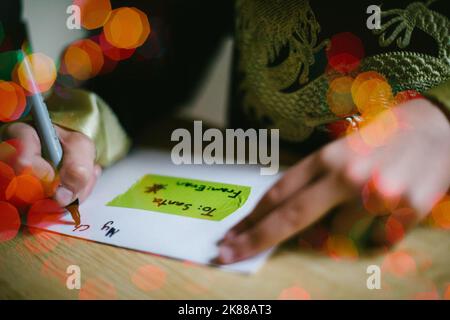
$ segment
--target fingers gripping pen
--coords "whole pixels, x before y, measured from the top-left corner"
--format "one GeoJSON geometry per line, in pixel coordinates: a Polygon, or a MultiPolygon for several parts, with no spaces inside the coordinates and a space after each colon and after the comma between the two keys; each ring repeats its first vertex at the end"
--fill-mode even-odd
{"type": "MultiPolygon", "coordinates": [[[[43,155],[54,167],[56,171],[62,162],[63,154],[63,149],[53,124],[50,118],[50,116],[42,95],[36,83],[29,60],[25,53],[22,50],[23,60],[23,66],[25,74],[29,87],[31,90],[30,94],[31,112],[32,117],[41,142],[43,155]]],[[[80,224],[80,216],[78,210],[78,199],[67,207],[73,218],[77,226],[80,224]]]]}

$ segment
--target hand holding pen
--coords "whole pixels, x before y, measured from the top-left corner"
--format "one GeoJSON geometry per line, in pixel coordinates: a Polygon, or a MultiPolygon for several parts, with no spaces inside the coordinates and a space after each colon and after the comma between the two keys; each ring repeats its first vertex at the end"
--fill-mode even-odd
{"type": "MultiPolygon", "coordinates": [[[[21,142],[22,150],[14,165],[15,172],[21,172],[29,167],[39,179],[46,181],[53,181],[59,171],[60,185],[56,191],[54,198],[62,207],[66,207],[78,200],[84,200],[91,192],[102,170],[95,162],[96,151],[94,143],[86,136],[80,133],[53,126],[50,120],[46,106],[36,85],[32,83],[34,79],[29,61],[25,58],[23,62],[25,71],[31,85],[35,87],[28,101],[31,105],[31,110],[33,122],[33,126],[20,122],[9,125],[4,133],[4,139],[17,139],[21,142]]],[[[74,216],[75,223],[79,224],[79,217],[74,216]]]]}

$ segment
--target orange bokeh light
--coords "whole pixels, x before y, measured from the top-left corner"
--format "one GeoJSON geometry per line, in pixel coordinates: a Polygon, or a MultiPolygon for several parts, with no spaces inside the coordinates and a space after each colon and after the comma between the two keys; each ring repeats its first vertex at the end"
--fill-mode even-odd
{"type": "Polygon", "coordinates": [[[27,174],[23,174],[13,178],[9,184],[5,192],[6,200],[18,206],[20,206],[32,204],[40,200],[44,199],[45,196],[44,189],[39,179],[31,175],[27,174]]]}
{"type": "Polygon", "coordinates": [[[392,89],[390,85],[385,81],[378,79],[373,79],[362,82],[356,89],[352,89],[355,93],[353,97],[355,103],[358,109],[362,114],[369,113],[375,113],[380,112],[390,107],[394,104],[394,99],[392,89]]]}
{"type": "Polygon", "coordinates": [[[153,265],[146,265],[141,267],[132,275],[131,279],[134,285],[138,288],[146,292],[157,290],[163,287],[166,281],[166,275],[165,271],[158,267],[153,265]]]}
{"type": "MultiPolygon", "coordinates": [[[[34,53],[26,57],[28,60],[37,88],[36,88],[38,92],[42,93],[48,91],[53,85],[56,79],[56,67],[52,59],[45,55],[41,53],[34,53]]],[[[17,71],[16,69],[18,81],[25,90],[33,94],[37,93],[33,88],[32,83],[26,71],[25,66],[23,60],[18,66],[17,71]]]]}
{"type": "Polygon", "coordinates": [[[294,287],[287,288],[283,290],[280,294],[278,298],[280,300],[311,300],[311,295],[304,289],[298,286],[292,286],[294,287]]]}
{"type": "Polygon", "coordinates": [[[79,7],[81,12],[81,23],[84,28],[91,30],[99,28],[103,26],[106,22],[111,14],[112,8],[110,0],[74,0],[73,3],[79,7]]]}
{"type": "Polygon", "coordinates": [[[131,49],[139,47],[144,43],[150,34],[151,30],[150,24],[148,18],[145,13],[134,7],[122,7],[112,11],[110,18],[104,27],[105,37],[109,43],[118,48],[127,49],[131,49]]]}
{"type": "Polygon", "coordinates": [[[374,71],[369,71],[358,74],[358,75],[353,82],[351,90],[353,99],[356,99],[357,95],[357,93],[360,87],[364,82],[375,79],[385,82],[387,82],[387,81],[384,76],[374,71]]]}
{"type": "Polygon", "coordinates": [[[20,228],[21,222],[19,214],[16,208],[10,204],[6,202],[0,201],[0,242],[8,241],[14,238],[17,234],[20,228]]]}
{"type": "Polygon", "coordinates": [[[66,50],[64,54],[62,68],[64,73],[66,72],[77,80],[86,80],[94,77],[99,74],[103,67],[104,61],[102,50],[98,44],[91,40],[85,39],[76,42],[70,45],[66,50]]]}
{"type": "Polygon", "coordinates": [[[61,240],[62,236],[57,234],[42,230],[37,231],[32,228],[28,228],[27,234],[31,235],[23,239],[23,245],[30,253],[38,255],[50,252],[54,250],[61,240]],[[34,231],[30,234],[30,230],[34,231]]]}
{"type": "Polygon", "coordinates": [[[450,285],[449,283],[446,287],[444,294],[444,299],[446,300],[450,300],[450,285]]]}
{"type": "Polygon", "coordinates": [[[0,122],[9,122],[18,120],[22,115],[25,109],[26,105],[26,97],[24,92],[22,88],[13,82],[0,81],[0,100],[2,104],[0,110],[0,122]]]}
{"type": "Polygon", "coordinates": [[[432,210],[432,218],[435,223],[437,227],[448,230],[450,230],[450,196],[446,196],[437,204],[436,204],[432,210]]]}

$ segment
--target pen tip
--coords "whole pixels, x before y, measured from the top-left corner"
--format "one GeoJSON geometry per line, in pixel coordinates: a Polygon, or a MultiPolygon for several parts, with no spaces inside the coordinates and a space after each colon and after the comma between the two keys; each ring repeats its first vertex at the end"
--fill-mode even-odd
{"type": "Polygon", "coordinates": [[[67,206],[66,208],[70,213],[74,221],[76,226],[80,225],[81,223],[81,217],[79,211],[79,201],[77,198],[76,200],[67,206]]]}

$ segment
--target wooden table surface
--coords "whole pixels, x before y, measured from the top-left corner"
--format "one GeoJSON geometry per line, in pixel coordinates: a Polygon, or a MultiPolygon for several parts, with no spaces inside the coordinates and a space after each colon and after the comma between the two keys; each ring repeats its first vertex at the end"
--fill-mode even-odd
{"type": "Polygon", "coordinates": [[[450,233],[446,231],[420,227],[413,230],[395,247],[383,254],[369,256],[361,252],[358,259],[334,259],[320,253],[304,249],[291,242],[280,247],[257,274],[245,275],[226,272],[213,267],[203,266],[148,254],[45,232],[34,234],[24,227],[14,239],[0,244],[0,299],[73,299],[98,298],[137,299],[255,299],[304,298],[319,299],[442,298],[450,298],[450,233]],[[368,290],[366,283],[368,276],[366,269],[370,264],[382,267],[382,288],[378,290],[368,290]],[[81,290],[69,290],[66,286],[66,270],[69,265],[78,265],[81,270],[81,290]]]}
{"type": "Polygon", "coordinates": [[[225,272],[213,267],[201,266],[148,254],[43,232],[38,238],[25,231],[9,242],[0,243],[0,299],[76,299],[80,298],[125,299],[268,299],[291,298],[332,299],[426,298],[443,298],[450,285],[450,236],[448,232],[419,228],[410,233],[393,252],[407,252],[415,263],[413,270],[402,276],[382,273],[382,290],[368,290],[366,284],[366,268],[370,265],[382,265],[387,255],[363,256],[356,260],[336,260],[314,252],[300,249],[292,245],[282,246],[269,260],[258,273],[250,276],[225,272]],[[78,265],[81,270],[81,290],[69,290],[66,286],[66,270],[69,265],[78,265]]]}

